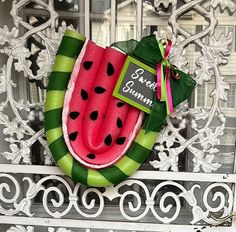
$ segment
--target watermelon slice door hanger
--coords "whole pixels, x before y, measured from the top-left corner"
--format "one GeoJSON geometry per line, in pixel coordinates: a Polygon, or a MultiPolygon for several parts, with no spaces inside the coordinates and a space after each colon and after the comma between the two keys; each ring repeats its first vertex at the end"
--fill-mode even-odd
{"type": "Polygon", "coordinates": [[[119,183],[135,172],[148,157],[157,138],[158,131],[145,131],[146,122],[149,117],[138,109],[112,96],[115,87],[127,57],[127,55],[117,50],[110,47],[103,48],[88,40],[82,35],[73,31],[67,30],[64,35],[57,53],[54,65],[49,80],[46,99],[45,110],[45,124],[46,136],[50,150],[58,166],[76,182],[95,187],[105,187],[119,183]]]}

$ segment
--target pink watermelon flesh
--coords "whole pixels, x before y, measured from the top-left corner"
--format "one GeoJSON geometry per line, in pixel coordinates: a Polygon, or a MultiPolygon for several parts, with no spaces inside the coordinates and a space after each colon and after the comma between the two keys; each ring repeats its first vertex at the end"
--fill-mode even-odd
{"type": "Polygon", "coordinates": [[[94,168],[103,168],[111,165],[119,159],[126,151],[132,142],[141,125],[142,117],[139,110],[119,100],[112,96],[113,91],[121,71],[126,59],[126,55],[110,47],[104,48],[100,47],[91,41],[87,41],[86,45],[77,61],[71,76],[71,78],[65,98],[63,113],[64,122],[67,126],[63,126],[65,140],[68,147],[73,156],[79,161],[86,166],[94,168]]]}

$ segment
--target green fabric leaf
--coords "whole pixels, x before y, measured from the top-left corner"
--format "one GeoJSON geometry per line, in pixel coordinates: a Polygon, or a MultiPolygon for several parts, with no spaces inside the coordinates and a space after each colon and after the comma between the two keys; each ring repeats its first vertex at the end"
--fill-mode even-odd
{"type": "Polygon", "coordinates": [[[142,39],[137,45],[135,49],[130,55],[136,58],[146,64],[156,69],[156,65],[162,60],[162,56],[158,43],[154,34],[151,35],[143,38],[142,39]]]}
{"type": "Polygon", "coordinates": [[[131,54],[135,49],[138,43],[139,42],[133,39],[130,40],[126,41],[122,41],[116,42],[111,45],[111,47],[116,47],[118,48],[127,54],[131,54]]]}

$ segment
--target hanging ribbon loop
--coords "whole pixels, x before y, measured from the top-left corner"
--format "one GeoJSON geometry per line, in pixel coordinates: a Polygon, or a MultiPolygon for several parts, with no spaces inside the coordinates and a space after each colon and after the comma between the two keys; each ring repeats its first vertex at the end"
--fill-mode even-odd
{"type": "Polygon", "coordinates": [[[169,61],[168,58],[172,45],[172,41],[171,40],[167,40],[167,42],[163,43],[159,42],[159,47],[163,58],[161,62],[157,64],[157,92],[156,90],[157,95],[157,99],[161,101],[165,101],[166,103],[166,107],[167,113],[168,115],[174,111],[173,103],[172,98],[171,87],[170,83],[171,71],[171,66],[169,61]],[[163,46],[165,46],[166,45],[165,51],[163,46]],[[164,68],[165,70],[165,75],[164,72],[164,68]]]}

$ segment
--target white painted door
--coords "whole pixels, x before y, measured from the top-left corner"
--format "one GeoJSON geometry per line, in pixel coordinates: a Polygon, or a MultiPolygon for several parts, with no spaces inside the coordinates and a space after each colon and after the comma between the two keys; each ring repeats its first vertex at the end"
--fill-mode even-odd
{"type": "Polygon", "coordinates": [[[235,192],[236,175],[235,170],[236,100],[236,3],[232,0],[152,0],[148,1],[132,0],[1,0],[0,4],[0,169],[0,232],[20,232],[45,231],[52,232],[87,231],[141,231],[202,232],[236,232],[236,219],[216,220],[212,216],[222,218],[236,211],[235,192]],[[106,188],[88,188],[74,183],[54,166],[45,139],[43,125],[43,112],[47,80],[57,48],[64,31],[68,27],[76,29],[102,46],[110,45],[114,41],[140,38],[156,31],[158,38],[171,38],[174,44],[171,56],[171,62],[184,71],[191,73],[196,80],[198,85],[190,100],[183,103],[167,121],[166,126],[161,133],[150,157],[138,172],[131,178],[114,187],[106,188]]]}

